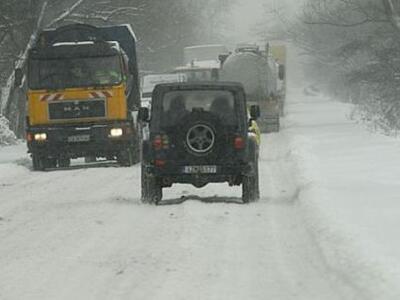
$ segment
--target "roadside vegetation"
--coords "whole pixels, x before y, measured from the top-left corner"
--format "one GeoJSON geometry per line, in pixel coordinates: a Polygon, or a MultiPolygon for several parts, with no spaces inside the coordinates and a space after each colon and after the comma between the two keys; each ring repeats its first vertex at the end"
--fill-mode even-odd
{"type": "Polygon", "coordinates": [[[399,20],[400,0],[306,0],[302,8],[298,12],[296,18],[287,18],[283,8],[270,6],[266,8],[269,15],[273,14],[279,21],[268,25],[270,37],[285,37],[301,49],[304,59],[306,75],[313,84],[335,98],[356,104],[356,117],[373,124],[387,132],[400,129],[400,25],[399,20]]]}

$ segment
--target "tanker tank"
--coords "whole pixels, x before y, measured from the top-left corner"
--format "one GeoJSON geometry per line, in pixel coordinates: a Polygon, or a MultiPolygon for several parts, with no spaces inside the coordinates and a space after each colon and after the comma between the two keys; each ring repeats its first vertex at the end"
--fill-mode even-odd
{"type": "Polygon", "coordinates": [[[255,102],[263,101],[276,92],[276,86],[273,82],[273,75],[266,57],[252,52],[240,52],[229,56],[223,65],[221,79],[225,81],[233,81],[242,83],[245,89],[247,95],[248,101],[255,102]]]}
{"type": "Polygon", "coordinates": [[[276,63],[270,58],[259,51],[257,47],[253,49],[239,50],[227,57],[222,66],[221,81],[229,81],[240,82],[244,87],[248,104],[259,104],[262,114],[261,118],[258,122],[263,132],[268,132],[279,131],[279,105],[277,105],[277,90],[278,72],[276,63]]]}

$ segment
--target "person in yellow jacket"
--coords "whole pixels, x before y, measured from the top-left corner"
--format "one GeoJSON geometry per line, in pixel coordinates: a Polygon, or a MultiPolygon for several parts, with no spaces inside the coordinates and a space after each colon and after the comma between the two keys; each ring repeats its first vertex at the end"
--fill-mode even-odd
{"type": "Polygon", "coordinates": [[[261,131],[256,121],[251,119],[250,116],[250,115],[248,112],[250,122],[249,123],[249,136],[255,139],[258,146],[260,146],[261,142],[261,131]]]}

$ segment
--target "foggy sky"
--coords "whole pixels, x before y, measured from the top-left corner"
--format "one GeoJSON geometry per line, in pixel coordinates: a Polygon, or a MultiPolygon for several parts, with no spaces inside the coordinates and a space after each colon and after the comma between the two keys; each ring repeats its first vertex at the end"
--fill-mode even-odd
{"type": "Polygon", "coordinates": [[[236,43],[241,42],[257,42],[259,39],[255,33],[254,29],[258,24],[262,24],[264,20],[268,17],[267,10],[271,10],[274,8],[284,8],[285,13],[289,16],[291,16],[297,12],[303,1],[299,0],[248,0],[244,1],[239,1],[232,14],[231,24],[232,32],[232,37],[236,43]]]}

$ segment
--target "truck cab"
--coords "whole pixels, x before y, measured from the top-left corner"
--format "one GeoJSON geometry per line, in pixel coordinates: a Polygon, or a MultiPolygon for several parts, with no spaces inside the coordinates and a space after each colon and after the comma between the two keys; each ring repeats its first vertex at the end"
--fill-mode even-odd
{"type": "Polygon", "coordinates": [[[29,52],[27,77],[28,85],[27,97],[28,101],[27,130],[28,149],[31,154],[35,171],[57,167],[68,167],[71,159],[80,157],[93,158],[105,158],[109,160],[116,160],[123,165],[132,165],[140,156],[140,130],[137,115],[140,105],[140,95],[135,46],[136,40],[132,31],[128,25],[99,28],[81,24],[76,24],[42,32],[37,45],[29,52]]]}

